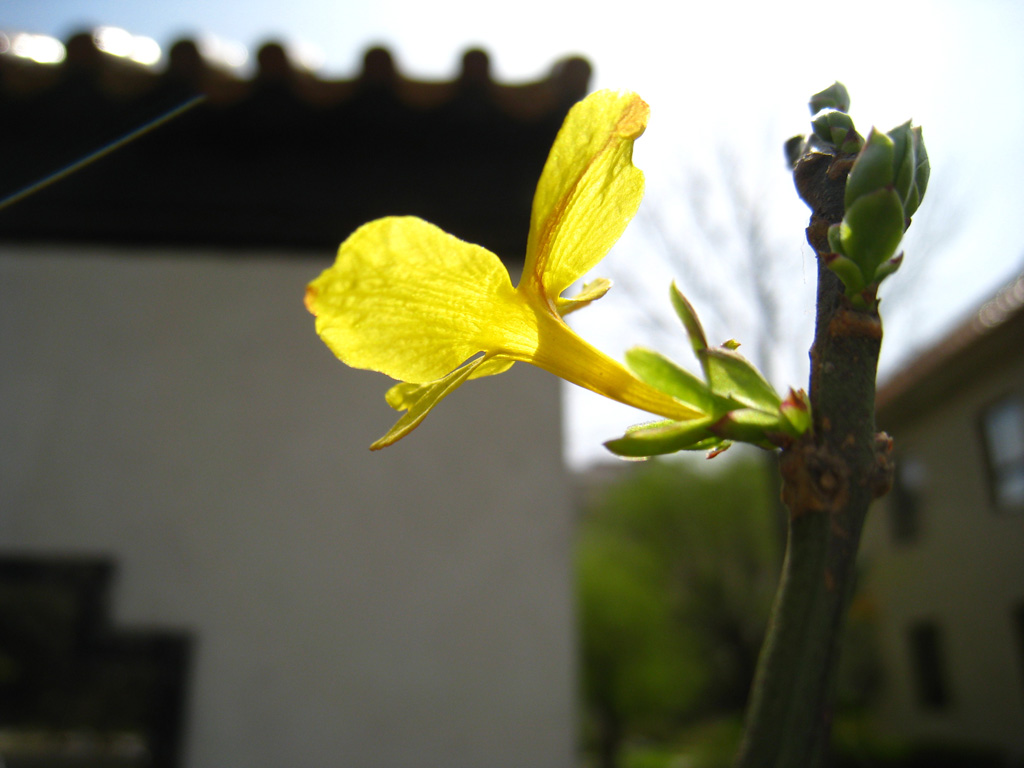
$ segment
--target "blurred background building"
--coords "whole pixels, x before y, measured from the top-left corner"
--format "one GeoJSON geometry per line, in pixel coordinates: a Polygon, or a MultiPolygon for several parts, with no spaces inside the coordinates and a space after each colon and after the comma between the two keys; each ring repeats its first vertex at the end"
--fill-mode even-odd
{"type": "Polygon", "coordinates": [[[870,515],[863,541],[864,592],[876,615],[885,680],[880,690],[877,718],[889,732],[924,741],[981,745],[1010,761],[1024,759],[1024,354],[1024,275],[1013,281],[957,328],[891,378],[878,392],[878,425],[896,437],[897,471],[894,489],[870,515]]]}
{"type": "Polygon", "coordinates": [[[264,46],[256,75],[243,80],[204,57],[189,39],[175,45],[162,72],[105,51],[97,34],[70,38],[63,63],[42,63],[9,51],[0,57],[0,146],[4,198],[106,145],[117,151],[0,211],[0,681],[0,751],[8,765],[299,766],[570,766],[574,761],[575,664],[570,572],[571,518],[556,379],[525,367],[463,389],[407,441],[377,455],[366,449],[396,418],[383,401],[387,379],[341,366],[317,338],[302,301],[305,284],[331,263],[337,244],[361,223],[383,214],[419,214],[506,257],[513,271],[524,250],[533,189],[564,112],[585,93],[590,67],[581,59],[563,61],[543,80],[512,87],[490,79],[486,53],[471,51],[455,81],[421,82],[397,72],[386,49],[367,52],[363,74],[349,81],[322,81],[302,69],[279,45],[264,46]],[[175,117],[122,146],[131,131],[171,114],[175,117]]]}

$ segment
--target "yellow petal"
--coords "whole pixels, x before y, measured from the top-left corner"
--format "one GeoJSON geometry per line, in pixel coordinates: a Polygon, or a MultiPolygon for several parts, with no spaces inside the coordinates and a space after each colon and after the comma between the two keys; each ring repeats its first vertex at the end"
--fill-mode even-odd
{"type": "Polygon", "coordinates": [[[377,370],[403,382],[424,383],[440,379],[480,351],[491,351],[499,342],[497,321],[510,303],[518,304],[507,272],[497,256],[483,248],[462,241],[415,217],[388,217],[362,226],[341,245],[336,262],[307,287],[306,306],[316,317],[316,331],[338,358],[352,367],[377,370]]]}
{"type": "Polygon", "coordinates": [[[489,359],[471,374],[470,379],[476,379],[499,374],[504,372],[511,368],[515,361],[501,357],[495,357],[489,359]]]}
{"type": "Polygon", "coordinates": [[[398,409],[392,402],[392,393],[398,392],[394,397],[403,399],[402,407],[409,409],[385,435],[370,446],[370,450],[378,450],[393,444],[417,427],[431,410],[445,397],[460,386],[485,362],[486,358],[479,358],[470,362],[436,381],[409,389],[402,390],[403,385],[398,385],[388,392],[388,402],[398,409]]]}
{"type": "Polygon", "coordinates": [[[522,284],[552,300],[599,262],[620,236],[636,212],[643,195],[643,173],[632,164],[632,144],[645,130],[650,108],[636,94],[598,91],[572,107],[556,138],[535,193],[527,252],[522,284]]]}
{"type": "MultiPolygon", "coordinates": [[[[411,408],[433,387],[439,382],[435,381],[426,383],[401,382],[391,387],[385,395],[386,401],[391,408],[397,411],[403,411],[411,408]]],[[[472,361],[468,364],[473,366],[468,378],[475,379],[498,374],[508,370],[516,361],[500,358],[491,358],[486,360],[472,361]]]]}
{"type": "Polygon", "coordinates": [[[396,411],[405,411],[414,406],[424,395],[435,382],[422,384],[402,382],[393,386],[386,392],[385,397],[387,404],[396,411]]]}
{"type": "Polygon", "coordinates": [[[605,295],[611,287],[611,281],[606,278],[599,278],[584,284],[580,292],[571,298],[558,297],[555,301],[556,308],[559,315],[564,316],[586,306],[605,295]]]}

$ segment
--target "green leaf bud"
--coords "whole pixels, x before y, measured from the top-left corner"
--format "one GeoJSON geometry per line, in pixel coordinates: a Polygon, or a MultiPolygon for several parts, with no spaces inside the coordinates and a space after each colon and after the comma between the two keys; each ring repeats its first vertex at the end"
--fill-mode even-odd
{"type": "Polygon", "coordinates": [[[924,197],[930,177],[930,163],[923,139],[921,127],[914,127],[912,132],[915,148],[915,155],[916,159],[913,189],[905,204],[905,215],[908,220],[915,213],[924,197]]]}
{"type": "Polygon", "coordinates": [[[910,218],[920,205],[920,197],[917,186],[913,185],[907,198],[903,201],[906,220],[905,226],[909,226],[909,222],[910,218]]]}
{"type": "MultiPolygon", "coordinates": [[[[823,260],[826,266],[837,275],[845,286],[847,295],[851,296],[863,290],[866,286],[867,282],[858,264],[849,258],[838,253],[824,255],[823,260]]],[[[839,232],[840,227],[836,225],[834,229],[839,232]]]]}
{"type": "Polygon", "coordinates": [[[712,448],[723,441],[707,429],[713,421],[712,417],[707,418],[685,421],[663,421],[631,427],[624,436],[603,443],[611,452],[623,457],[632,458],[642,458],[673,453],[683,450],[696,450],[712,448]]]}
{"type": "Polygon", "coordinates": [[[827,237],[830,249],[835,254],[843,255],[843,248],[841,240],[841,226],[838,224],[832,224],[827,231],[827,237]]]}
{"type": "Polygon", "coordinates": [[[842,152],[854,152],[858,151],[863,141],[855,128],[852,118],[847,114],[834,109],[824,109],[812,118],[812,127],[815,135],[827,144],[837,147],[842,152]]]}
{"type": "MultiPolygon", "coordinates": [[[[918,209],[929,183],[930,165],[921,130],[909,121],[885,133],[872,128],[866,139],[857,134],[848,112],[850,100],[845,87],[837,83],[810,98],[813,132],[806,141],[792,140],[787,146],[787,156],[798,172],[803,161],[795,156],[797,151],[819,150],[832,156],[829,172],[848,169],[843,200],[845,211],[842,222],[827,229],[828,253],[820,254],[821,261],[844,283],[846,296],[855,307],[868,309],[876,306],[879,283],[900,268],[903,255],[894,256],[912,216],[918,209]],[[849,155],[854,155],[853,164],[849,165],[849,155]]],[[[723,395],[727,392],[713,376],[708,378],[713,392],[723,395]]],[[[703,358],[714,363],[714,356],[707,352],[703,358]]],[[[797,173],[798,188],[801,176],[797,173]]]]}
{"type": "Polygon", "coordinates": [[[839,153],[849,155],[859,153],[864,144],[864,140],[862,136],[854,130],[851,130],[842,142],[838,144],[839,153]]]}
{"type": "Polygon", "coordinates": [[[873,276],[878,266],[893,256],[903,236],[905,219],[902,205],[895,191],[890,188],[885,188],[859,196],[852,205],[848,207],[839,231],[843,255],[855,262],[864,276],[873,276]]]}
{"type": "Polygon", "coordinates": [[[828,116],[829,110],[823,110],[812,117],[811,123],[813,134],[822,141],[831,144],[831,127],[828,121],[828,116]]]}
{"type": "Polygon", "coordinates": [[[915,174],[915,182],[922,200],[926,191],[930,175],[930,164],[925,144],[923,138],[922,127],[918,126],[913,129],[913,133],[915,141],[917,161],[917,166],[915,174]]]}
{"type": "Polygon", "coordinates": [[[784,144],[784,154],[788,167],[792,170],[803,155],[807,145],[804,135],[797,135],[787,140],[784,144]]]}
{"type": "Polygon", "coordinates": [[[795,390],[791,388],[787,397],[782,402],[779,409],[780,413],[788,424],[790,428],[790,433],[794,436],[799,436],[809,431],[812,427],[812,418],[809,398],[804,390],[795,390]]]}
{"type": "Polygon", "coordinates": [[[901,201],[905,203],[913,188],[916,168],[916,158],[914,142],[910,123],[909,121],[889,131],[887,135],[893,142],[894,187],[901,201]]]}
{"type": "Polygon", "coordinates": [[[811,97],[809,103],[810,110],[812,115],[817,113],[824,109],[829,108],[838,110],[842,112],[848,112],[850,105],[850,96],[845,86],[841,83],[837,81],[829,87],[811,97]]]}
{"type": "Polygon", "coordinates": [[[903,260],[903,253],[901,253],[878,266],[872,279],[872,282],[879,283],[887,277],[896,272],[901,265],[903,260]]]}
{"type": "Polygon", "coordinates": [[[862,196],[890,186],[894,183],[894,143],[889,137],[873,128],[851,169],[846,183],[844,203],[848,211],[854,202],[862,196]]]}

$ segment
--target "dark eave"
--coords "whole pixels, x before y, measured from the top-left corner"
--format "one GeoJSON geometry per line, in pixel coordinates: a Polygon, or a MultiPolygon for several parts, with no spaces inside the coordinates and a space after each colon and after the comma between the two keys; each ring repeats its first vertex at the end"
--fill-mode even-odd
{"type": "Polygon", "coordinates": [[[1005,365],[1017,362],[1024,351],[1024,275],[1021,275],[937,343],[913,359],[879,388],[876,398],[879,428],[888,429],[894,424],[914,419],[931,409],[960,388],[990,371],[995,371],[1005,365]]]}
{"type": "Polygon", "coordinates": [[[492,81],[487,54],[475,49],[464,54],[461,75],[448,82],[417,81],[401,75],[387,50],[376,48],[366,52],[362,73],[353,80],[323,80],[293,64],[283,46],[271,43],[259,49],[257,75],[245,80],[206,61],[193,41],[180,41],[171,48],[167,68],[156,72],[100,51],[89,33],[68,40],[66,61],[58,65],[39,64],[0,54],[0,200],[200,96],[200,103],[92,164],[0,211],[0,240],[93,242],[238,248],[332,249],[358,225],[382,215],[415,214],[463,238],[486,246],[513,262],[523,257],[533,192],[548,151],[568,108],[585,95],[591,66],[579,57],[556,63],[547,79],[511,86],[492,81]]]}

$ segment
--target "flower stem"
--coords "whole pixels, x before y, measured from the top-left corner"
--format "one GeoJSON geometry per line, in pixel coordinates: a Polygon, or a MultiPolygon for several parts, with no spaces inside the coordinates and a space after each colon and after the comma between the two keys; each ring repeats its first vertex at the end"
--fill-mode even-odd
{"type": "MultiPolygon", "coordinates": [[[[843,295],[842,283],[819,259],[816,333],[811,355],[810,396],[814,418],[814,432],[784,451],[779,462],[783,480],[782,495],[790,513],[785,561],[771,621],[752,688],[745,735],[736,764],[738,768],[812,768],[821,765],[828,748],[841,635],[854,584],[854,568],[862,527],[871,501],[886,491],[891,478],[888,438],[874,432],[875,377],[882,329],[876,312],[853,309],[843,295]]],[[[827,228],[843,217],[843,190],[850,161],[816,152],[801,159],[794,172],[798,190],[813,212],[806,236],[820,256],[828,253],[827,228]]]]}

